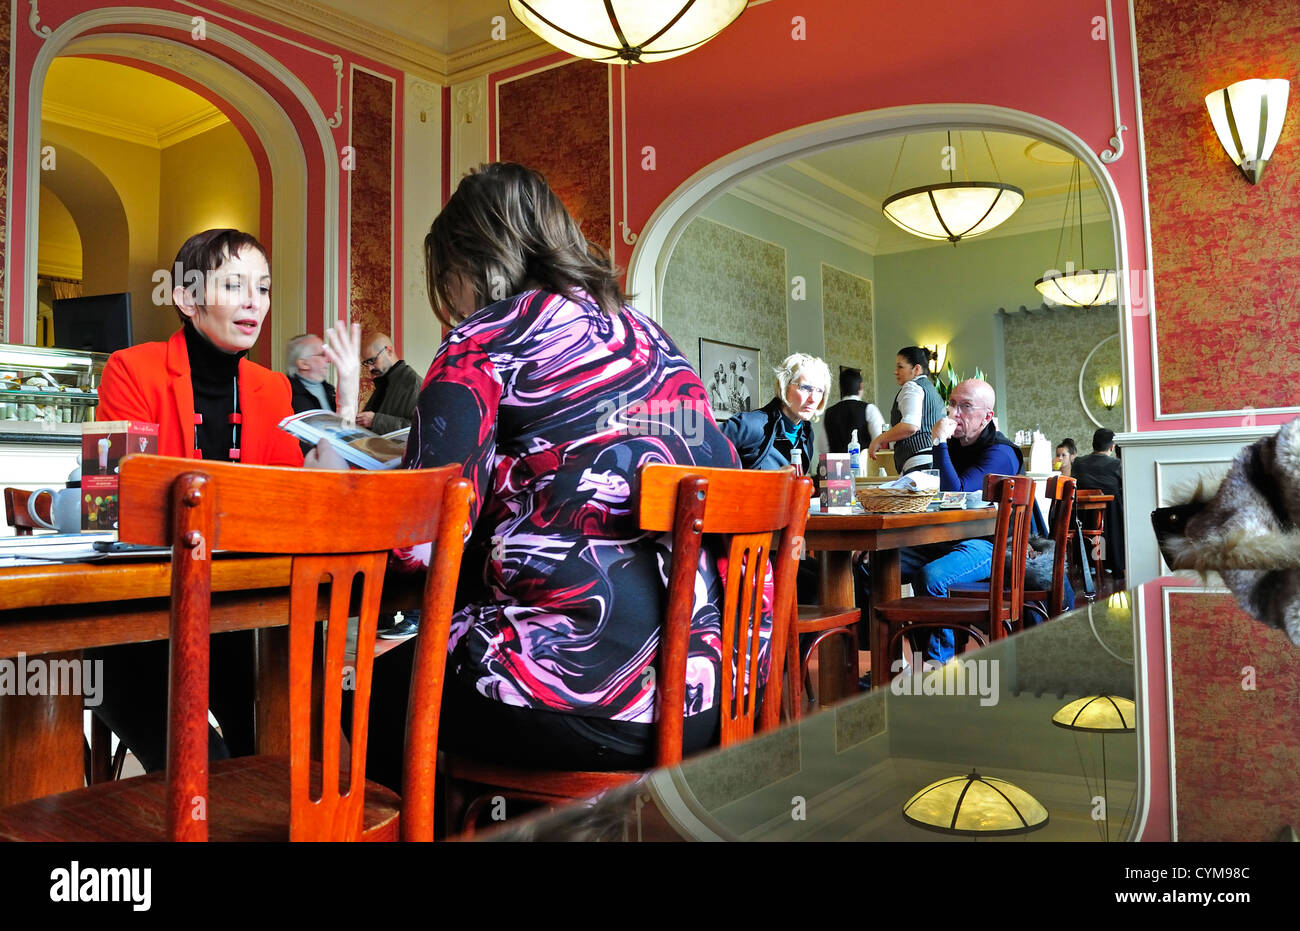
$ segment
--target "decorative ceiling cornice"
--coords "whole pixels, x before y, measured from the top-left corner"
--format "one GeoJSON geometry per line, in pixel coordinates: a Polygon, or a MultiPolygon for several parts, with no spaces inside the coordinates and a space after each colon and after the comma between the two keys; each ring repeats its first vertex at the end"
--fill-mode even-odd
{"type": "Polygon", "coordinates": [[[411,74],[446,85],[462,82],[492,71],[504,69],[534,59],[554,49],[527,29],[513,30],[505,39],[488,41],[449,53],[443,52],[427,44],[333,9],[304,0],[235,0],[238,9],[294,29],[411,74]]]}
{"type": "Polygon", "coordinates": [[[228,118],[217,108],[209,106],[170,124],[158,128],[53,101],[47,100],[42,103],[42,117],[44,121],[94,133],[127,142],[161,150],[229,122],[228,118]]]}

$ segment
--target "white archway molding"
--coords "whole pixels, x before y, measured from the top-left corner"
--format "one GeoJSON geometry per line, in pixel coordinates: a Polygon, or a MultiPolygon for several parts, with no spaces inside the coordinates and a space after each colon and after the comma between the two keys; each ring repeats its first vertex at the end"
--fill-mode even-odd
{"type": "Polygon", "coordinates": [[[1117,324],[1125,337],[1122,341],[1126,424],[1135,423],[1136,409],[1133,402],[1135,378],[1132,357],[1133,337],[1129,307],[1128,253],[1121,199],[1108,170],[1095,153],[1073,131],[1042,117],[1009,108],[976,104],[929,104],[891,108],[852,114],[796,128],[756,142],[720,158],[689,177],[658,206],[641,231],[628,263],[628,290],[635,295],[638,308],[662,322],[663,279],[676,244],[691,221],[736,182],[784,162],[850,142],[902,133],[960,129],[1010,131],[1049,142],[1075,155],[1093,175],[1112,221],[1119,283],[1117,324]]]}
{"type": "Polygon", "coordinates": [[[146,25],[190,31],[191,19],[177,12],[128,7],[88,11],[68,20],[50,33],[33,62],[28,93],[26,198],[23,327],[24,339],[30,342],[35,336],[36,294],[30,284],[36,280],[38,212],[41,102],[46,74],[53,59],[60,55],[99,55],[146,61],[183,75],[211,89],[237,109],[260,140],[268,162],[272,185],[272,279],[275,283],[274,309],[271,318],[271,359],[278,358],[287,339],[306,329],[307,256],[309,247],[322,257],[320,287],[327,320],[339,304],[339,163],[328,121],[307,87],[285,65],[248,40],[215,23],[208,22],[206,42],[216,43],[260,65],[300,102],[314,129],[324,171],[322,242],[308,242],[307,138],[301,136],[291,118],[269,93],[233,65],[190,44],[139,33],[85,33],[95,28],[146,25]]]}

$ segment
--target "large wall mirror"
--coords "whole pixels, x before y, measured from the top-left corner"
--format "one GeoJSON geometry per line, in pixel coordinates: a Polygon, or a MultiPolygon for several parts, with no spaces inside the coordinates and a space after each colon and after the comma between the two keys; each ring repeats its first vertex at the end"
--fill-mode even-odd
{"type": "MultiPolygon", "coordinates": [[[[942,346],[958,377],[982,371],[998,392],[999,425],[1005,434],[1038,427],[1055,443],[1067,435],[1086,447],[1094,427],[1091,411],[1099,409],[1123,428],[1123,403],[1111,410],[1081,404],[1077,387],[1082,359],[1106,338],[1118,357],[1120,317],[1113,302],[1097,307],[1046,306],[1034,283],[1052,269],[1113,267],[1118,263],[1111,213],[1093,175],[1070,152],[1026,133],[987,129],[937,130],[927,125],[923,130],[892,132],[798,154],[724,186],[681,230],[664,262],[658,304],[665,328],[691,360],[701,337],[755,348],[773,364],[794,350],[822,356],[835,374],[844,366],[860,367],[865,375],[864,399],[874,401],[887,418],[898,388],[894,378],[895,354],[906,345],[942,346]],[[1024,191],[1024,204],[994,230],[955,243],[919,238],[889,222],[881,206],[892,194],[923,185],[961,180],[1003,182],[1024,191]]],[[[756,407],[773,396],[772,378],[767,370],[755,395],[756,407]]]]}

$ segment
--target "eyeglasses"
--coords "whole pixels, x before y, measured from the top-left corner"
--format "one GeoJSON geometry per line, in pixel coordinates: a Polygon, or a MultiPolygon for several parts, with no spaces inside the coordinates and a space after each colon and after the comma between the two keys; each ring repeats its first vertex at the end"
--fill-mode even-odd
{"type": "Polygon", "coordinates": [[[796,386],[799,391],[805,394],[816,397],[820,397],[825,395],[825,389],[802,383],[796,386]]]}
{"type": "Polygon", "coordinates": [[[970,402],[960,402],[958,403],[951,403],[947,404],[947,411],[957,411],[963,414],[969,414],[978,411],[986,411],[992,409],[982,406],[973,404],[970,402]]]}
{"type": "Polygon", "coordinates": [[[373,367],[377,361],[379,357],[383,355],[389,347],[384,347],[377,353],[368,359],[364,359],[361,361],[361,365],[368,368],[373,367]]]}

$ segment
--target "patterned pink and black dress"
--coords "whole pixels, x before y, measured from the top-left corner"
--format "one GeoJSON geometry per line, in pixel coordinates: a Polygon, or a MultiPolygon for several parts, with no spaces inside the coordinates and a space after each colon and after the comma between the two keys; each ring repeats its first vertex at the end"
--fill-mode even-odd
{"type": "MultiPolygon", "coordinates": [[[[662,328],[633,308],[612,317],[584,298],[532,291],[484,308],[459,325],[447,338],[429,370],[411,429],[405,465],[416,469],[460,461],[477,492],[451,635],[448,672],[479,695],[516,708],[560,712],[620,722],[651,722],[654,714],[654,664],[664,607],[671,538],[638,530],[633,491],[640,466],[659,463],[739,468],[735,452],[717,428],[700,378],[662,328]]],[[[699,567],[688,669],[687,717],[716,709],[720,643],[721,584],[714,559],[706,553],[699,567]]],[[[417,548],[406,561],[427,564],[428,553],[417,548]]]]}

